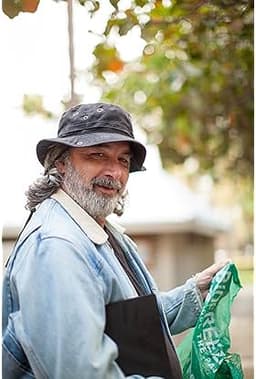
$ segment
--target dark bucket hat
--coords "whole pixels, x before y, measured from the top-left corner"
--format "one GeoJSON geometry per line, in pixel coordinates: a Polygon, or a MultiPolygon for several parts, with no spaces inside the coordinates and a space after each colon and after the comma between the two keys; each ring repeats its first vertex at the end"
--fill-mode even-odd
{"type": "Polygon", "coordinates": [[[135,140],[133,133],[133,129],[130,115],[120,107],[114,104],[100,103],[82,104],[72,107],[63,114],[60,120],[59,125],[57,138],[45,139],[39,141],[36,148],[37,156],[43,166],[48,151],[52,146],[60,144],[69,147],[88,147],[104,143],[117,142],[129,142],[131,148],[132,154],[130,172],[139,171],[144,170],[143,164],[146,154],[146,149],[141,143],[135,140]]]}

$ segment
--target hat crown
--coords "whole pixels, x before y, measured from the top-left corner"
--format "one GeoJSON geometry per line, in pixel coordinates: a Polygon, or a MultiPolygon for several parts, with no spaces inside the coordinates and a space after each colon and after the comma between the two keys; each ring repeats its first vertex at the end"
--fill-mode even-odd
{"type": "Polygon", "coordinates": [[[93,104],[82,104],[74,106],[65,112],[60,119],[58,131],[58,137],[65,137],[100,132],[120,133],[129,137],[134,138],[132,125],[129,114],[117,105],[102,103],[97,103],[93,104]]]}

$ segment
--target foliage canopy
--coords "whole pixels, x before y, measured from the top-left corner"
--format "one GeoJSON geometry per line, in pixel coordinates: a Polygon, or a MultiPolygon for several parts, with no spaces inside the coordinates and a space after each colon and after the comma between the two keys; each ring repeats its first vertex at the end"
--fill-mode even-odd
{"type": "Polygon", "coordinates": [[[180,3],[167,1],[134,1],[132,6],[124,12],[118,9],[118,2],[112,0],[115,10],[107,25],[105,41],[96,47],[95,54],[98,59],[94,72],[105,90],[104,94],[107,99],[120,103],[138,115],[140,124],[148,132],[149,140],[159,143],[160,148],[165,165],[169,166],[173,163],[180,163],[192,156],[200,161],[200,167],[211,171],[216,179],[228,172],[243,176],[252,173],[253,153],[253,15],[252,5],[247,1],[217,0],[211,2],[194,0],[180,3]],[[121,36],[136,26],[140,28],[142,38],[147,42],[139,64],[121,62],[119,51],[109,43],[109,36],[115,27],[121,36]],[[116,77],[113,84],[108,83],[106,72],[115,71],[116,77]],[[126,13],[125,19],[121,13],[126,13]]]}

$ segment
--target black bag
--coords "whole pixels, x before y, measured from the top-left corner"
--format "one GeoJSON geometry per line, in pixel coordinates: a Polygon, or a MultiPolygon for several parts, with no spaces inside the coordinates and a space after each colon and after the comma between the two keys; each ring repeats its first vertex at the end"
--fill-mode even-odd
{"type": "Polygon", "coordinates": [[[119,355],[117,362],[120,367],[126,375],[139,374],[145,376],[159,376],[168,379],[182,379],[181,371],[178,359],[174,347],[164,332],[162,327],[156,299],[155,295],[146,295],[110,304],[106,306],[106,327],[105,332],[117,343],[119,350],[119,355]]]}

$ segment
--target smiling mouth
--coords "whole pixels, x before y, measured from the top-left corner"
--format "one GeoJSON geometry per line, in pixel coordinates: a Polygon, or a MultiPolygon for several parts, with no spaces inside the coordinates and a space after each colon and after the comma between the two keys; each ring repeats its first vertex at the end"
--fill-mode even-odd
{"type": "Polygon", "coordinates": [[[110,196],[112,195],[113,196],[117,194],[118,192],[118,190],[114,188],[110,187],[108,187],[100,185],[94,185],[94,187],[102,193],[103,193],[110,196]]]}

